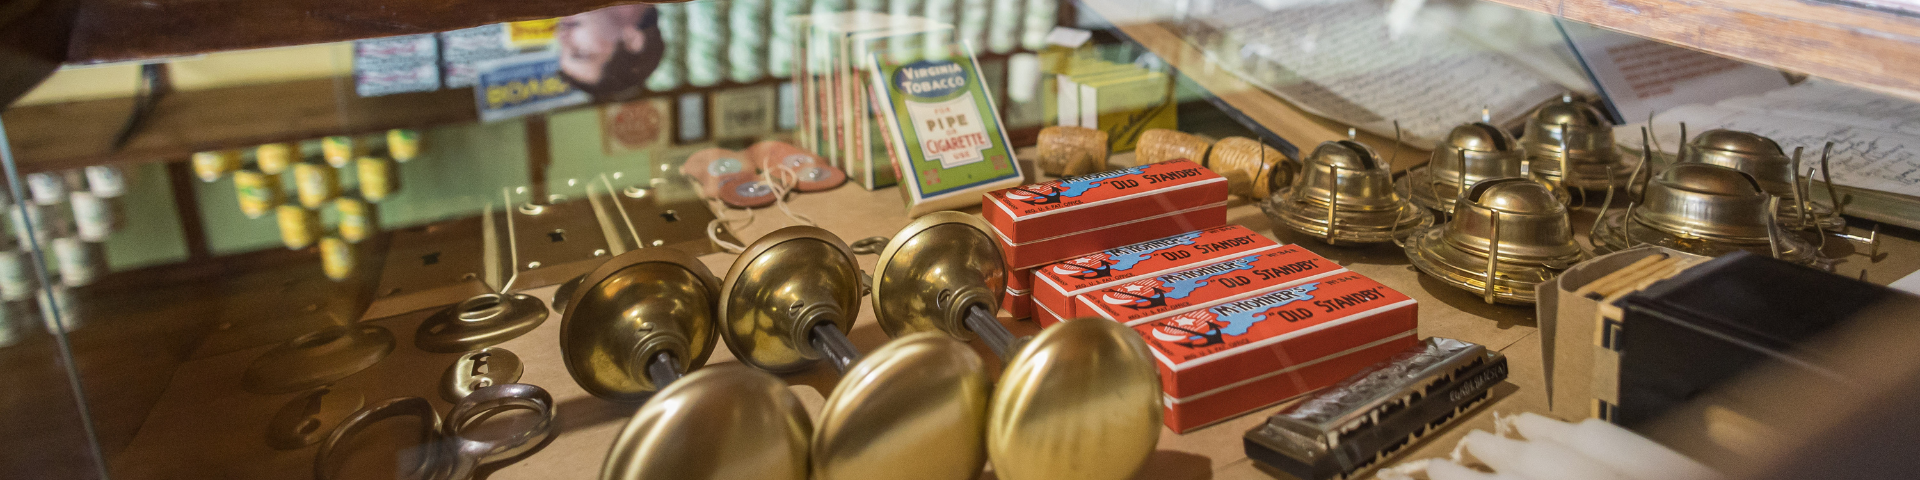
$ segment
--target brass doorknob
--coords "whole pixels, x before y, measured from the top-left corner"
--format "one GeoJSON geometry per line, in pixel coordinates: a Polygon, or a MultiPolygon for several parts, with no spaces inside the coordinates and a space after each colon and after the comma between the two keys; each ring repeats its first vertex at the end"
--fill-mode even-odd
{"type": "Polygon", "coordinates": [[[1007,480],[1076,478],[1094,480],[1131,478],[1154,450],[1163,425],[1159,374],[1146,344],[1133,329],[1102,318],[1079,318],[1054,325],[1034,337],[1008,361],[991,400],[986,445],[997,477],[1007,480]]]}
{"type": "Polygon", "coordinates": [[[812,441],[812,472],[816,480],[895,478],[963,480],[977,478],[986,460],[985,437],[989,381],[982,359],[963,343],[943,333],[923,332],[900,337],[870,353],[846,373],[823,407],[812,441]]]}
{"type": "Polygon", "coordinates": [[[615,401],[641,401],[681,375],[704,364],[715,346],[715,310],[719,282],[703,264],[685,252],[669,248],[649,248],[630,251],[612,258],[582,278],[580,286],[570,292],[563,315],[560,339],[565,366],[576,382],[593,395],[615,401]]]}
{"type": "Polygon", "coordinates": [[[844,335],[853,328],[865,283],[852,251],[843,240],[821,228],[795,225],[771,232],[745,249],[730,268],[721,289],[719,308],[721,333],[730,350],[744,363],[770,372],[789,372],[802,369],[821,359],[830,359],[837,370],[844,372],[859,356],[844,335]]]}
{"type": "Polygon", "coordinates": [[[725,365],[699,370],[664,388],[635,414],[615,439],[599,478],[606,480],[640,480],[663,479],[686,480],[720,479],[733,480],[804,480],[808,478],[808,440],[812,429],[806,412],[784,382],[767,373],[737,366],[725,365]]]}
{"type": "Polygon", "coordinates": [[[889,336],[898,337],[917,332],[939,331],[965,340],[977,333],[997,355],[1005,358],[1015,338],[994,318],[1007,283],[1007,271],[1002,250],[986,222],[975,215],[943,210],[920,217],[896,234],[880,254],[872,294],[876,319],[889,336]]]}

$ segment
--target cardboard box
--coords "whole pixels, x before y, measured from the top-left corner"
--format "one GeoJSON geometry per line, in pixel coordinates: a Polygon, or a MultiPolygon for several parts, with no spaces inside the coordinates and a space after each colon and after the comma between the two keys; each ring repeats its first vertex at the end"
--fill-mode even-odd
{"type": "Polygon", "coordinates": [[[1226,224],[1226,203],[1224,200],[1214,204],[1111,224],[1099,228],[1038,240],[1016,243],[995,229],[1010,269],[1026,270],[1088,253],[1173,235],[1182,232],[1216,227],[1226,224]]]}
{"type": "Polygon", "coordinates": [[[1166,274],[1228,259],[1278,248],[1279,243],[1240,225],[1228,225],[1209,229],[1189,232],[1097,252],[1040,267],[1033,272],[1035,301],[1049,309],[1056,317],[1077,318],[1079,307],[1074,296],[1118,285],[1138,277],[1166,274]]]}
{"type": "MultiPolygon", "coordinates": [[[[1016,245],[1104,228],[1226,202],[1229,194],[1226,179],[1189,160],[1175,160],[992,191],[984,195],[982,216],[1011,244],[1016,245]]],[[[1080,251],[1073,255],[1179,233],[1173,231],[1080,251]]],[[[1202,226],[1188,230],[1217,226],[1222,223],[1202,226]]],[[[1068,256],[1054,257],[1048,261],[1064,259],[1068,256]]]]}
{"type": "Polygon", "coordinates": [[[1135,326],[1151,348],[1159,367],[1166,411],[1164,423],[1176,432],[1183,432],[1264,407],[1331,384],[1413,345],[1417,339],[1417,301],[1357,273],[1347,273],[1237,301],[1223,303],[1135,326]]]}
{"type": "Polygon", "coordinates": [[[1345,268],[1308,250],[1298,243],[1221,262],[1152,277],[1142,278],[1079,295],[1075,299],[1080,316],[1098,316],[1133,326],[1168,318],[1220,304],[1262,295],[1345,272],[1345,268]]]}
{"type": "Polygon", "coordinates": [[[1578,289],[1647,257],[1661,255],[1699,261],[1708,258],[1658,246],[1644,245],[1602,256],[1577,264],[1538,288],[1539,298],[1536,306],[1549,414],[1570,422],[1602,417],[1608,405],[1619,405],[1620,355],[1607,341],[1621,330],[1622,324],[1601,317],[1602,305],[1609,299],[1574,294],[1578,289]]]}
{"type": "MultiPolygon", "coordinates": [[[[1027,291],[1031,293],[1035,284],[1035,269],[1030,268],[1022,269],[1009,268],[1008,273],[1007,288],[1011,290],[1027,291]]],[[[1006,245],[1002,243],[1003,248],[1006,245]]]]}
{"type": "Polygon", "coordinates": [[[1003,297],[1001,308],[1007,312],[1012,319],[1018,320],[1034,317],[1034,311],[1031,291],[1020,291],[1009,288],[1003,297]]]}
{"type": "Polygon", "coordinates": [[[1036,299],[1033,303],[1033,319],[1043,328],[1060,322],[1069,319],[1078,317],[1063,317],[1049,308],[1048,306],[1036,299]]]}

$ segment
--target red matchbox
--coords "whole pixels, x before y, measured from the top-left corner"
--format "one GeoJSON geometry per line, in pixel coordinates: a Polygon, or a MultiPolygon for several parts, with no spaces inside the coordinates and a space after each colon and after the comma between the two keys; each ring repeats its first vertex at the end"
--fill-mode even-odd
{"type": "Polygon", "coordinates": [[[1278,243],[1239,224],[1195,231],[1101,251],[1040,267],[1033,272],[1036,286],[1034,296],[1037,306],[1046,308],[1047,315],[1036,316],[1044,327],[1062,318],[1077,318],[1081,314],[1078,304],[1071,299],[1075,296],[1119,285],[1137,277],[1166,274],[1228,259],[1278,248],[1278,243]]]}
{"type": "Polygon", "coordinates": [[[1031,290],[1023,292],[1008,288],[1003,297],[1001,308],[1007,312],[1011,318],[1016,320],[1029,318],[1035,316],[1031,290]]]}
{"type": "Polygon", "coordinates": [[[1174,235],[1183,232],[1217,227],[1226,224],[1227,201],[1150,217],[1144,217],[1072,234],[1018,243],[996,230],[996,237],[1000,241],[1009,269],[1031,270],[1039,266],[1107,249],[1174,235]]]}
{"type": "Polygon", "coordinates": [[[1078,295],[1075,299],[1080,316],[1098,316],[1133,326],[1205,308],[1210,305],[1256,296],[1344,272],[1345,268],[1308,250],[1298,243],[1215,263],[1151,277],[1136,279],[1078,295]]]}
{"type": "MultiPolygon", "coordinates": [[[[990,192],[984,195],[982,216],[1012,244],[1017,245],[1094,230],[1225,202],[1229,195],[1226,179],[1191,161],[1182,159],[1061,179],[990,192]]],[[[1177,233],[1177,231],[1110,245],[1118,246],[1177,233]]]]}
{"type": "Polygon", "coordinates": [[[1416,341],[1417,301],[1357,273],[1347,273],[1233,302],[1226,302],[1133,327],[1148,343],[1157,361],[1163,386],[1164,423],[1179,434],[1328,386],[1413,345],[1416,341]]]}

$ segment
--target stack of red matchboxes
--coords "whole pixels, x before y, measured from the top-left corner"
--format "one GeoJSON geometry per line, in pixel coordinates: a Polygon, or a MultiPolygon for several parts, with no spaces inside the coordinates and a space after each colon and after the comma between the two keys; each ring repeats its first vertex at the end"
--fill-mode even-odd
{"type": "Polygon", "coordinates": [[[1279,402],[1335,383],[1416,343],[1417,305],[1411,298],[1351,271],[1340,273],[1237,300],[1202,305],[1159,316],[1132,326],[1147,341],[1158,365],[1163,386],[1164,424],[1181,433],[1279,402]]]}
{"type": "Polygon", "coordinates": [[[1137,279],[1185,270],[1194,267],[1280,248],[1278,243],[1256,232],[1238,225],[1226,225],[1094,252],[1035,269],[1034,317],[1041,326],[1049,326],[1061,320],[1092,314],[1081,309],[1075,297],[1133,281],[1137,279]]]}
{"type": "Polygon", "coordinates": [[[1092,252],[1224,225],[1228,192],[1226,179],[1189,160],[1176,160],[1039,183],[991,192],[984,196],[982,216],[994,229],[1006,258],[1009,271],[1008,291],[1002,305],[1016,318],[1032,317],[1033,271],[1038,266],[1092,252]]]}

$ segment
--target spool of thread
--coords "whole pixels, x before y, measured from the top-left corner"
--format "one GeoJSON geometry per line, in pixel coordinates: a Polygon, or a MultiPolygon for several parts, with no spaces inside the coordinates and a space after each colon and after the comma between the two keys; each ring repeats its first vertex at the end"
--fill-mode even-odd
{"type": "Polygon", "coordinates": [[[38,277],[35,272],[32,257],[22,250],[6,250],[0,252],[0,299],[9,302],[24,300],[33,295],[38,286],[38,277]]]}
{"type": "Polygon", "coordinates": [[[958,41],[963,42],[977,50],[987,48],[987,39],[988,23],[993,9],[987,0],[960,0],[959,4],[956,34],[958,41]]]}
{"type": "Polygon", "coordinates": [[[297,145],[290,143],[274,143],[257,146],[255,150],[256,164],[261,172],[271,175],[278,175],[284,173],[293,164],[299,153],[297,145]]]}
{"type": "Polygon", "coordinates": [[[1016,45],[1019,28],[1024,20],[1021,15],[1023,6],[1021,0],[991,0],[992,17],[988,25],[987,36],[987,48],[994,53],[1003,54],[1012,51],[1016,45]]]}
{"type": "Polygon", "coordinates": [[[300,204],[308,208],[318,208],[326,202],[338,196],[340,191],[340,183],[338,172],[333,168],[326,165],[314,163],[301,163],[294,166],[297,196],[300,204]]]}
{"type": "Polygon", "coordinates": [[[1279,181],[1281,185],[1289,184],[1292,176],[1284,154],[1253,139],[1242,137],[1228,137],[1217,142],[1212,146],[1204,163],[1209,169],[1228,179],[1230,191],[1233,195],[1255,199],[1266,198],[1270,190],[1275,187],[1274,181],[1279,181]],[[1280,169],[1285,173],[1276,173],[1274,169],[1280,169]]]}
{"type": "Polygon", "coordinates": [[[301,249],[313,244],[316,236],[320,229],[318,215],[311,211],[296,205],[282,205],[275,208],[282,241],[287,248],[295,250],[301,249]]]}
{"type": "Polygon", "coordinates": [[[1045,174],[1058,177],[1088,174],[1105,169],[1108,152],[1108,133],[1097,129],[1071,126],[1049,126],[1041,130],[1038,136],[1036,166],[1045,174]]]}
{"type": "Polygon", "coordinates": [[[84,173],[88,187],[93,194],[102,198],[115,198],[124,194],[126,187],[124,172],[118,167],[110,165],[96,165],[84,168],[84,173]]]}
{"type": "Polygon", "coordinates": [[[319,248],[324,272],[327,277],[335,281],[343,281],[350,277],[356,268],[355,253],[353,246],[339,237],[327,236],[319,240],[319,248]]]}
{"type": "Polygon", "coordinates": [[[358,187],[362,197],[371,202],[378,202],[388,197],[397,189],[397,177],[394,173],[393,163],[384,158],[364,156],[356,160],[358,187]]]}
{"type": "Polygon", "coordinates": [[[771,0],[769,13],[771,20],[769,27],[771,33],[767,45],[768,74],[777,78],[789,78],[792,74],[797,28],[792,18],[802,14],[806,3],[804,0],[771,0]]]}
{"type": "Polygon", "coordinates": [[[366,239],[378,228],[373,216],[373,207],[363,200],[349,197],[341,197],[334,201],[335,208],[339,215],[337,229],[337,233],[340,238],[350,243],[357,243],[366,239]]]}
{"type": "Polygon", "coordinates": [[[61,174],[56,172],[42,172],[26,174],[26,183],[30,196],[30,200],[39,205],[55,205],[67,201],[68,184],[61,174]]]}
{"type": "Polygon", "coordinates": [[[359,144],[350,136],[330,136],[322,139],[321,145],[323,157],[328,164],[334,167],[339,168],[347,166],[359,154],[359,144]]]}
{"type": "Polygon", "coordinates": [[[1185,159],[1203,162],[1212,143],[1198,136],[1167,129],[1151,129],[1142,133],[1136,145],[1136,162],[1141,165],[1179,159],[1185,159]]]}
{"type": "MultiPolygon", "coordinates": [[[[950,58],[957,49],[957,41],[952,30],[935,30],[925,34],[922,44],[922,55],[928,59],[939,59],[950,58]]],[[[927,21],[939,24],[951,25],[955,23],[958,0],[923,0],[923,16],[927,21]]]]}
{"type": "Polygon", "coordinates": [[[728,70],[731,80],[738,83],[748,83],[762,78],[765,74],[768,44],[767,0],[730,0],[728,18],[730,40],[727,48],[728,70]]]}
{"type": "Polygon", "coordinates": [[[1046,37],[1056,25],[1059,6],[1058,0],[1027,0],[1024,22],[1021,31],[1021,45],[1025,50],[1038,51],[1046,47],[1046,37]]]}
{"type": "Polygon", "coordinates": [[[391,129],[386,133],[388,154],[395,161],[403,163],[407,162],[418,156],[420,149],[420,134],[417,130],[405,129],[391,129]]]}
{"type": "Polygon", "coordinates": [[[197,177],[204,182],[215,182],[228,173],[238,170],[241,165],[241,153],[236,150],[222,150],[220,151],[197,152],[191,156],[192,165],[197,177]]]}
{"type": "Polygon", "coordinates": [[[724,78],[727,65],[722,63],[726,55],[725,46],[729,40],[726,18],[727,12],[721,2],[685,2],[686,32],[699,31],[700,35],[686,35],[683,42],[686,46],[683,60],[685,64],[688,84],[698,87],[710,86],[718,83],[724,78]]]}
{"type": "Polygon", "coordinates": [[[684,4],[659,4],[654,6],[657,13],[657,26],[662,39],[663,49],[660,63],[646,81],[647,88],[654,91],[666,91],[679,87],[684,81],[684,42],[686,23],[684,4]]]}
{"type": "Polygon", "coordinates": [[[104,248],[101,244],[85,241],[77,237],[54,238],[51,243],[60,277],[62,283],[69,286],[82,286],[94,283],[105,270],[104,248]]]}
{"type": "Polygon", "coordinates": [[[275,207],[283,203],[285,199],[284,185],[279,174],[268,174],[259,169],[244,169],[234,173],[234,186],[239,207],[242,213],[249,218],[258,218],[267,214],[275,207]]]}
{"type": "Polygon", "coordinates": [[[69,203],[73,211],[75,222],[75,230],[79,238],[91,242],[104,242],[110,234],[120,228],[123,222],[117,200],[99,197],[88,191],[76,191],[71,193],[69,203]]]}

